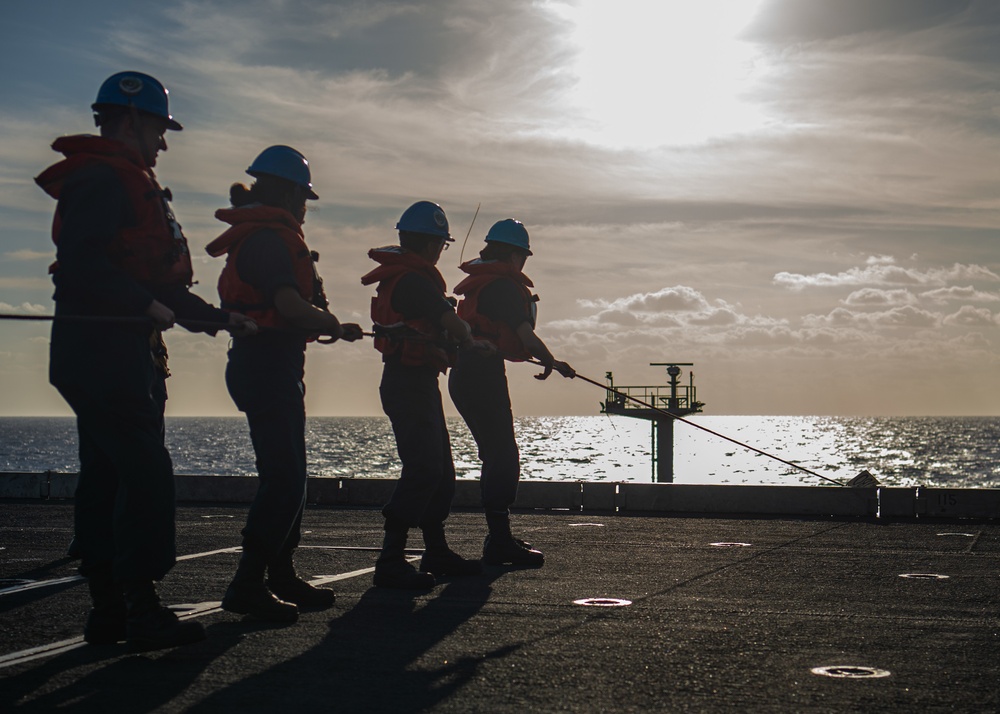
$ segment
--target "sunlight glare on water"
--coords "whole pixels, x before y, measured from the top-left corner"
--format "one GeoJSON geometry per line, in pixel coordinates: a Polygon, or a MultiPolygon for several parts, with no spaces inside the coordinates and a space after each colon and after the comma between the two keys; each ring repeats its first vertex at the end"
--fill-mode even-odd
{"type": "MultiPolygon", "coordinates": [[[[829,478],[846,482],[866,468],[884,485],[1000,488],[1000,419],[991,417],[947,418],[728,416],[696,415],[689,420],[829,478]]],[[[654,480],[650,456],[651,434],[649,422],[625,417],[585,416],[581,417],[518,417],[515,421],[524,479],[562,481],[650,482],[654,480]]],[[[399,462],[389,421],[380,417],[340,418],[310,418],[307,423],[308,474],[315,477],[392,478],[399,475],[399,462]]],[[[675,424],[674,470],[676,483],[755,485],[831,485],[823,480],[684,423],[675,424]]],[[[167,418],[167,441],[177,474],[255,475],[254,458],[245,420],[234,418],[167,418]]],[[[78,467],[76,428],[72,418],[0,418],[0,472],[76,471],[78,467]]],[[[480,470],[475,442],[460,418],[448,420],[458,478],[477,478],[480,470]]]]}

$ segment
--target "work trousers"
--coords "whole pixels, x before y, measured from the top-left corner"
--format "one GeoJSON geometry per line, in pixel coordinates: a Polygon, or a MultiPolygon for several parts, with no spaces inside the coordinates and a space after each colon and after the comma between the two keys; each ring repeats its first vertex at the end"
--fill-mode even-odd
{"type": "Polygon", "coordinates": [[[246,415],[256,459],[259,485],[242,532],[244,550],[255,554],[270,563],[289,558],[300,539],[300,529],[306,494],[307,466],[306,462],[304,385],[301,370],[288,367],[288,360],[278,363],[268,359],[271,350],[241,349],[238,343],[230,352],[226,373],[227,386],[236,406],[246,415]],[[276,368],[267,369],[269,362],[276,368]]]}
{"type": "Polygon", "coordinates": [[[388,502],[383,509],[383,515],[413,527],[427,527],[442,524],[449,514],[455,487],[455,472],[438,383],[439,371],[433,368],[404,366],[396,362],[385,362],[380,387],[381,404],[391,422],[402,467],[401,475],[388,502]]]}
{"type": "Polygon", "coordinates": [[[451,371],[449,379],[449,390],[452,400],[468,426],[477,444],[479,456],[482,463],[480,485],[483,506],[488,511],[506,511],[515,500],[520,473],[519,449],[516,442],[504,360],[497,356],[481,356],[469,351],[460,353],[459,362],[451,371]]]}
{"type": "Polygon", "coordinates": [[[164,374],[155,366],[151,357],[148,331],[118,326],[55,322],[50,345],[50,380],[76,414],[79,440],[80,469],[74,504],[75,539],[81,555],[80,573],[86,576],[99,572],[112,572],[114,579],[161,580],[175,563],[175,495],[172,462],[163,440],[163,413],[166,396],[164,374]]]}

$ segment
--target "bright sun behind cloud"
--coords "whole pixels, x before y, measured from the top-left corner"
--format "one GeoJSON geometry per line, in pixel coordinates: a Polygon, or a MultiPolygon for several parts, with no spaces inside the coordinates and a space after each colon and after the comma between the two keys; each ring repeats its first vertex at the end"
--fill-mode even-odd
{"type": "Polygon", "coordinates": [[[577,58],[573,71],[577,81],[569,101],[574,115],[564,130],[568,136],[611,147],[641,147],[694,144],[714,137],[755,130],[765,123],[764,115],[748,101],[747,95],[757,58],[753,45],[736,38],[758,11],[761,0],[581,0],[573,4],[552,3],[548,7],[572,26],[570,39],[577,58]]]}

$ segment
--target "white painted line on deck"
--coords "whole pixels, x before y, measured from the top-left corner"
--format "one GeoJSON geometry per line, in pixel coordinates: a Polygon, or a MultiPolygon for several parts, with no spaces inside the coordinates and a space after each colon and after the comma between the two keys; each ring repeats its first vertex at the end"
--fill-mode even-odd
{"type": "MultiPolygon", "coordinates": [[[[85,578],[78,575],[24,583],[0,589],[0,596],[18,593],[48,587],[77,582],[83,582],[85,578]]],[[[238,553],[243,550],[240,546],[231,547],[180,556],[176,558],[177,562],[201,558],[221,554],[238,553]]],[[[377,547],[305,545],[298,548],[303,549],[312,549],[379,552],[381,548],[377,547]]],[[[408,554],[420,554],[422,550],[406,549],[408,554]]]]}
{"type": "Polygon", "coordinates": [[[309,581],[312,586],[319,586],[368,574],[374,573],[375,567],[370,567],[363,569],[357,570],[337,575],[319,576],[309,581]]]}
{"type": "Polygon", "coordinates": [[[82,636],[77,637],[0,656],[0,668],[17,664],[28,662],[45,657],[61,654],[85,646],[82,636]]]}
{"type": "MultiPolygon", "coordinates": [[[[50,587],[58,585],[77,582],[81,582],[85,580],[84,576],[77,575],[58,578],[31,582],[0,589],[0,596],[18,593],[46,587],[50,587]]],[[[241,552],[241,547],[227,548],[179,556],[175,559],[179,562],[219,554],[241,552]]]]}
{"type": "MultiPolygon", "coordinates": [[[[300,550],[307,549],[349,551],[376,552],[381,552],[382,548],[379,546],[339,546],[317,545],[300,545],[296,548],[300,550]]],[[[420,555],[424,552],[424,548],[407,548],[403,551],[409,555],[420,555]]]]}
{"type": "MultiPolygon", "coordinates": [[[[82,636],[19,651],[0,656],[0,668],[21,664],[71,651],[86,646],[82,636]]],[[[202,603],[173,605],[169,607],[178,614],[179,619],[186,620],[222,611],[220,601],[207,601],[202,603]]],[[[374,567],[339,574],[320,576],[309,580],[310,585],[317,586],[374,573],[374,567]]],[[[187,559],[220,553],[240,551],[240,548],[229,548],[197,554],[191,554],[182,558],[187,559]]],[[[416,560],[416,557],[410,557],[410,561],[416,560]]]]}
{"type": "Polygon", "coordinates": [[[219,554],[241,552],[242,548],[238,546],[234,547],[220,549],[198,553],[179,556],[175,560],[179,562],[219,554]]]}
{"type": "Polygon", "coordinates": [[[48,580],[30,582],[4,588],[0,590],[0,596],[20,592],[46,587],[75,582],[85,580],[82,576],[77,575],[48,580]]]}

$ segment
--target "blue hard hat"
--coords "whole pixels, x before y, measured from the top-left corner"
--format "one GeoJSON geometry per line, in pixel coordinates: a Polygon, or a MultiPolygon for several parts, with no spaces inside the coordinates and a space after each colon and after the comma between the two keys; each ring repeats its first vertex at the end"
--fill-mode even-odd
{"type": "Polygon", "coordinates": [[[269,175],[284,179],[308,190],[307,197],[313,200],[320,198],[312,189],[311,176],[308,162],[302,154],[293,148],[282,145],[274,145],[261,152],[245,172],[252,176],[269,175]]]}
{"type": "Polygon", "coordinates": [[[134,107],[139,111],[160,117],[167,121],[167,128],[180,131],[183,127],[169,114],[168,97],[169,91],[154,77],[140,72],[128,71],[114,74],[102,83],[92,107],[96,112],[103,106],[113,106],[134,107]]]}
{"type": "Polygon", "coordinates": [[[427,201],[420,201],[410,206],[403,214],[396,225],[396,230],[440,237],[450,242],[455,240],[450,236],[448,220],[442,208],[437,204],[427,201]]]}
{"type": "Polygon", "coordinates": [[[529,248],[529,236],[527,231],[522,222],[512,219],[505,219],[495,223],[490,229],[485,239],[486,242],[495,242],[508,244],[521,249],[528,255],[532,255],[532,251],[529,248]]]}

